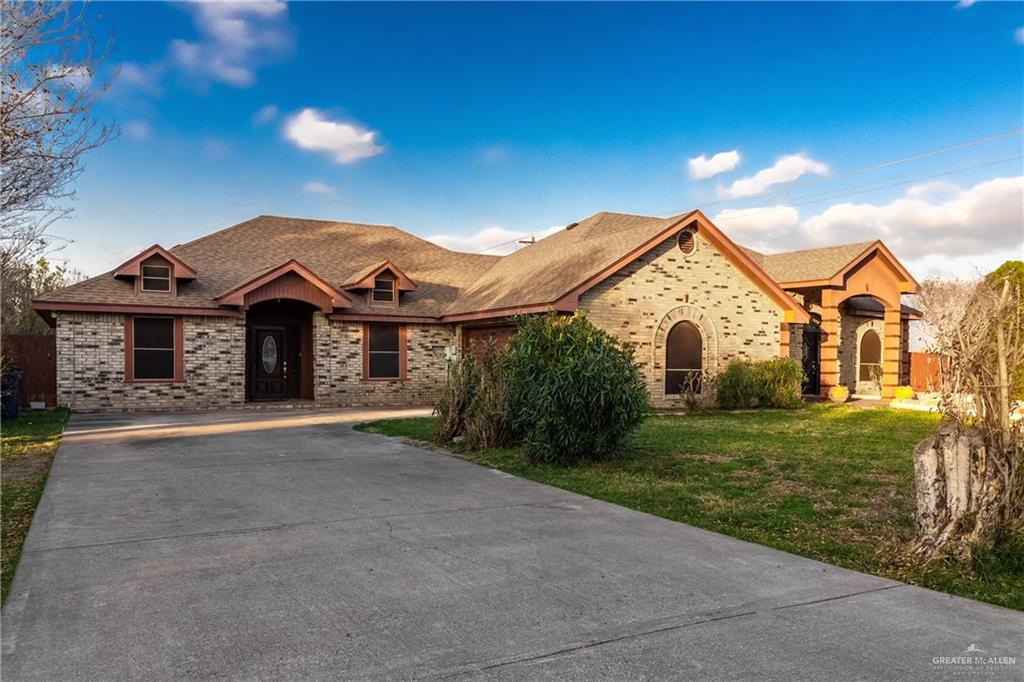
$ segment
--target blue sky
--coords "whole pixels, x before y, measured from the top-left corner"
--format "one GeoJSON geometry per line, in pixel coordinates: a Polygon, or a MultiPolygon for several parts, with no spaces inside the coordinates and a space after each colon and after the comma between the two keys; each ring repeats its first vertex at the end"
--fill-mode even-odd
{"type": "Polygon", "coordinates": [[[1024,5],[1019,3],[571,4],[354,4],[308,2],[287,4],[94,3],[97,31],[117,31],[109,64],[121,70],[98,113],[119,123],[122,136],[89,156],[77,187],[76,215],[54,230],[75,240],[62,254],[88,274],[99,274],[153,242],[171,246],[262,213],[393,224],[453,247],[474,251],[531,232],[539,234],[601,210],[660,215],[700,207],[739,243],[773,251],[881,237],[922,276],[932,273],[967,274],[1022,254],[1024,188],[1021,134],[851,175],[846,172],[1024,127],[1024,5]]]}

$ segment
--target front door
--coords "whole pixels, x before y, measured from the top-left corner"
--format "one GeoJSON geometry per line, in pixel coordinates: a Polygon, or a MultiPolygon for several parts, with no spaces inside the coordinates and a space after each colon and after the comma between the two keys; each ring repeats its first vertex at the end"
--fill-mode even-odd
{"type": "Polygon", "coordinates": [[[299,370],[291,356],[294,351],[294,335],[289,327],[256,326],[252,328],[250,336],[249,361],[250,396],[251,400],[279,400],[296,398],[294,375],[299,370]]]}
{"type": "Polygon", "coordinates": [[[802,394],[807,395],[817,395],[820,391],[820,351],[821,333],[819,328],[815,326],[805,326],[803,330],[802,357],[803,370],[805,374],[805,380],[802,386],[802,394]]]}

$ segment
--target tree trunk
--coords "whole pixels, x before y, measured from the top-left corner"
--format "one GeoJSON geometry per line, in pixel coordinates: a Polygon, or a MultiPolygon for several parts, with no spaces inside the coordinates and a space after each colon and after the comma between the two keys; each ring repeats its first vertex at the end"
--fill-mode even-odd
{"type": "Polygon", "coordinates": [[[914,469],[916,489],[916,513],[917,539],[915,551],[930,556],[936,556],[947,553],[962,554],[970,551],[970,545],[982,537],[994,514],[999,515],[999,500],[1003,483],[995,473],[987,460],[988,453],[980,433],[972,429],[962,430],[951,424],[944,424],[934,436],[920,443],[914,450],[914,469]]]}

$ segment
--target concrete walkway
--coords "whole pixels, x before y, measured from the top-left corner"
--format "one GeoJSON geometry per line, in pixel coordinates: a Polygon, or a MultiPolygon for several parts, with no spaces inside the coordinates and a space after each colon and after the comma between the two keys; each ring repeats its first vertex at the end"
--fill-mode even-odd
{"type": "Polygon", "coordinates": [[[350,423],[378,416],[370,410],[74,416],[58,453],[2,618],[3,680],[374,679],[461,677],[499,679],[961,679],[972,670],[985,679],[1024,679],[1024,614],[840,569],[550,488],[380,436],[354,432],[350,423]],[[1017,662],[962,666],[943,661],[973,646],[991,657],[1015,657],[1017,662]]]}

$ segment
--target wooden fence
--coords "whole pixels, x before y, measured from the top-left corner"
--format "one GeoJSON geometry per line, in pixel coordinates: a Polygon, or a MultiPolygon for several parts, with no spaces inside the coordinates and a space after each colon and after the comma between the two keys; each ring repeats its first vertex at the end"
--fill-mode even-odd
{"type": "Polygon", "coordinates": [[[934,353],[916,352],[910,352],[910,386],[917,392],[928,392],[937,391],[941,385],[940,356],[934,353]]]}
{"type": "Polygon", "coordinates": [[[56,347],[54,335],[12,334],[2,336],[2,351],[4,358],[24,371],[20,393],[20,403],[26,407],[30,401],[44,400],[48,406],[56,405],[57,396],[56,371],[56,347]]]}

